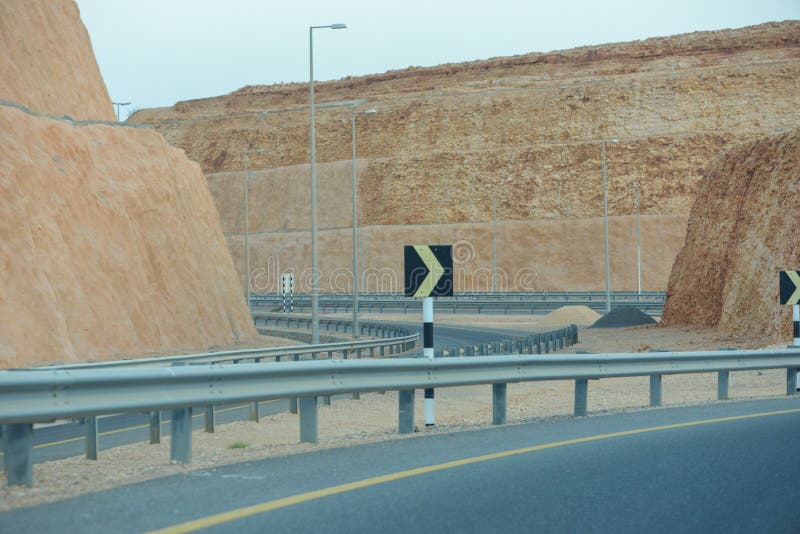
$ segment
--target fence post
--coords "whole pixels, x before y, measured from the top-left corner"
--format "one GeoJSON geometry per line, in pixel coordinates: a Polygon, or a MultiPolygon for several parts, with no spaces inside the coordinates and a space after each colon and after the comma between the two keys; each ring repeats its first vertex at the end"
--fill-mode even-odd
{"type": "Polygon", "coordinates": [[[797,368],[787,368],[787,376],[786,391],[786,395],[795,395],[797,392],[797,387],[796,383],[797,381],[797,368]]]}
{"type": "Polygon", "coordinates": [[[718,400],[727,400],[729,397],[729,379],[730,371],[718,371],[718,400]]]}
{"type": "Polygon", "coordinates": [[[588,379],[575,379],[574,404],[574,416],[578,417],[587,415],[588,395],[588,379]]]}
{"type": "Polygon", "coordinates": [[[399,404],[399,421],[398,426],[400,434],[405,434],[412,433],[414,429],[414,390],[401,390],[398,392],[399,404]]]}
{"type": "Polygon", "coordinates": [[[661,406],[662,402],[662,375],[657,374],[655,375],[650,375],[650,406],[653,407],[661,406]]]}
{"type": "Polygon", "coordinates": [[[300,427],[300,441],[303,443],[317,443],[318,437],[317,408],[317,397],[301,397],[299,401],[300,427]]]}
{"type": "Polygon", "coordinates": [[[97,460],[98,458],[99,439],[98,435],[97,416],[89,416],[85,418],[86,432],[85,454],[87,459],[92,460],[97,460]]]}
{"type": "Polygon", "coordinates": [[[156,444],[160,443],[160,422],[161,424],[160,412],[159,410],[155,410],[148,413],[149,424],[150,444],[156,444]]]}
{"type": "Polygon", "coordinates": [[[13,486],[18,485],[33,486],[33,472],[32,449],[33,427],[31,423],[6,424],[4,433],[5,439],[5,453],[4,457],[7,474],[7,486],[13,486]]]}
{"type": "Polygon", "coordinates": [[[207,433],[215,433],[215,410],[213,405],[206,405],[204,415],[204,431],[207,433]]]}
{"type": "Polygon", "coordinates": [[[504,383],[492,384],[492,396],[493,400],[492,423],[494,425],[502,425],[506,423],[507,385],[504,383]]]}
{"type": "Polygon", "coordinates": [[[192,414],[192,408],[184,408],[174,409],[171,411],[170,452],[170,457],[171,461],[181,463],[191,463],[192,414]]]}

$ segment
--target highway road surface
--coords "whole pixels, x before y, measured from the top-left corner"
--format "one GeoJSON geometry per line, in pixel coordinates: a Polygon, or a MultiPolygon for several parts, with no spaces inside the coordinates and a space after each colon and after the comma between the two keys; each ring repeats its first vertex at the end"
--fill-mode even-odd
{"type": "MultiPolygon", "coordinates": [[[[34,435],[34,462],[39,462],[59,459],[85,454],[85,427],[80,421],[36,428],[34,435]]],[[[122,414],[99,418],[99,436],[100,450],[127,444],[149,440],[148,417],[144,414],[122,414]]],[[[512,330],[478,328],[474,327],[437,325],[434,339],[436,347],[452,347],[474,343],[485,343],[530,334],[525,332],[512,330]]],[[[216,412],[215,419],[217,424],[246,419],[249,414],[248,404],[234,406],[219,406],[216,412]]],[[[279,400],[261,404],[260,415],[265,416],[289,410],[288,400],[279,400]]],[[[421,348],[422,324],[410,322],[394,322],[394,324],[408,328],[417,328],[420,332],[420,352],[421,348]]],[[[162,435],[169,435],[169,413],[165,411],[162,415],[162,435]]],[[[203,412],[197,411],[193,418],[194,428],[203,428],[203,412]]]]}
{"type": "Polygon", "coordinates": [[[575,419],[569,418],[452,434],[443,434],[299,454],[162,478],[56,503],[0,514],[1,532],[102,532],[164,530],[170,532],[401,532],[800,532],[800,471],[798,429],[800,425],[800,398],[786,398],[755,401],[718,403],[701,406],[659,409],[575,419]]]}

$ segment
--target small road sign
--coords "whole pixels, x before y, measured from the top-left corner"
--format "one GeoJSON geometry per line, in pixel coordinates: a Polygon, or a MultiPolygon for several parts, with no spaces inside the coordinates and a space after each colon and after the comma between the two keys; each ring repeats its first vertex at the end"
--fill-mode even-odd
{"type": "Polygon", "coordinates": [[[453,276],[452,245],[421,245],[419,246],[405,246],[404,250],[405,260],[405,296],[419,298],[453,296],[453,276]]]}
{"type": "Polygon", "coordinates": [[[780,295],[780,304],[787,305],[795,305],[800,304],[800,271],[780,271],[779,275],[780,295]]]}

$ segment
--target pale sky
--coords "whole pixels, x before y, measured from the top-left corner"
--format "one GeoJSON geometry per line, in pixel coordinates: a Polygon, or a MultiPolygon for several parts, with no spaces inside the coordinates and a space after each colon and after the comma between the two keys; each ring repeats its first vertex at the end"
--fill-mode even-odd
{"type": "Polygon", "coordinates": [[[77,0],[83,21],[89,31],[94,51],[112,100],[133,102],[129,109],[172,105],[178,101],[224,94],[247,85],[309,80],[308,26],[346,23],[347,30],[314,30],[315,80],[322,80],[384,72],[388,70],[563,49],[586,45],[625,41],[697,31],[741,27],[765,22],[800,18],[800,0],[528,0],[407,0],[394,2],[350,0],[77,0]]]}

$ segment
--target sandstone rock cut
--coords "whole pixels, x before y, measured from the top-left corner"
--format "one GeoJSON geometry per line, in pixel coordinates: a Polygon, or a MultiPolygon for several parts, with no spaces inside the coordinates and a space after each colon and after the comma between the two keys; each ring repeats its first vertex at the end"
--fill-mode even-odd
{"type": "Polygon", "coordinates": [[[800,219],[797,215],[797,205],[800,192],[800,130],[795,129],[744,144],[731,150],[713,162],[706,171],[690,216],[685,244],[672,269],[662,323],[669,325],[696,325],[715,326],[727,333],[763,335],[786,339],[791,337],[791,307],[778,305],[778,270],[800,269],[800,219]]]}

